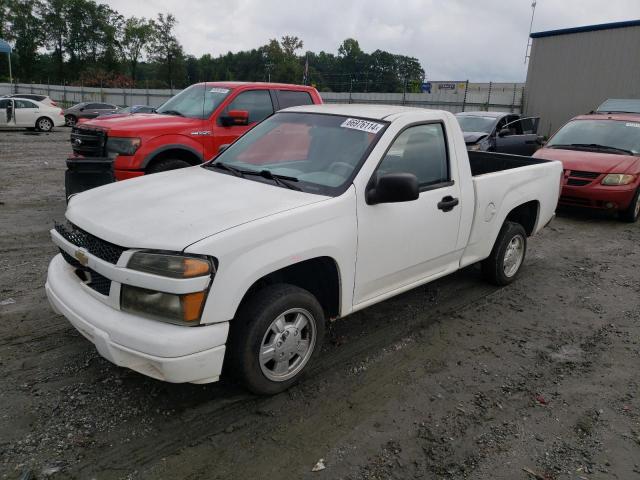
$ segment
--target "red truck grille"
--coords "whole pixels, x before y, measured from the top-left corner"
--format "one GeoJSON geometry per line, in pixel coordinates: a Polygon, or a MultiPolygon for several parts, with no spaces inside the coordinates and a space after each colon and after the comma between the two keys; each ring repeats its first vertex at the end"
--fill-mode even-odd
{"type": "Polygon", "coordinates": [[[87,157],[106,157],[106,143],[107,137],[106,132],[101,130],[78,127],[73,127],[71,135],[71,143],[73,151],[76,155],[87,157]]]}

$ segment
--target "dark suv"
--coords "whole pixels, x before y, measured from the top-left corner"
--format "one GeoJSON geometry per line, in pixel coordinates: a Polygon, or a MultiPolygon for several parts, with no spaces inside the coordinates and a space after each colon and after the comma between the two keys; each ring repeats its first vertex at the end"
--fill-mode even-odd
{"type": "Polygon", "coordinates": [[[65,110],[64,111],[66,125],[73,127],[79,119],[92,119],[97,117],[102,114],[117,113],[119,108],[115,105],[106,103],[94,102],[81,102],[65,110]]]}

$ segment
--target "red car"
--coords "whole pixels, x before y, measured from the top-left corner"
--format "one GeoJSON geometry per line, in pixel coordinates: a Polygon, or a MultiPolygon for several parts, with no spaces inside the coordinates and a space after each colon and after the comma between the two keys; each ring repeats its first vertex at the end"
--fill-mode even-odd
{"type": "Polygon", "coordinates": [[[560,204],[619,212],[620,219],[635,223],[640,215],[640,113],[624,113],[604,112],[577,116],[564,125],[533,157],[562,161],[564,168],[560,204]]]}
{"type": "Polygon", "coordinates": [[[151,114],[135,114],[123,117],[97,118],[74,126],[70,137],[75,157],[112,158],[115,178],[121,180],[152,173],[196,165],[212,158],[218,153],[220,147],[231,143],[253,126],[278,110],[296,105],[321,104],[322,100],[316,89],[308,86],[268,83],[209,82],[192,85],[173,97],[151,114]]]}

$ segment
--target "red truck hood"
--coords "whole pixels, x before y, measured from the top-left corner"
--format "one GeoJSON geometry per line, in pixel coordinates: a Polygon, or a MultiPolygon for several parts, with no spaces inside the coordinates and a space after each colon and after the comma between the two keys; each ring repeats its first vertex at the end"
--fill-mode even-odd
{"type": "Polygon", "coordinates": [[[562,162],[564,169],[602,173],[638,173],[640,170],[640,157],[625,155],[621,155],[596,152],[543,148],[535,152],[534,157],[550,160],[557,160],[562,162]]]}
{"type": "Polygon", "coordinates": [[[202,124],[202,120],[174,115],[152,114],[133,114],[125,116],[98,118],[88,121],[82,123],[83,127],[93,127],[108,130],[112,136],[124,133],[143,132],[149,130],[157,131],[160,128],[166,128],[175,131],[184,128],[198,127],[202,124]]]}

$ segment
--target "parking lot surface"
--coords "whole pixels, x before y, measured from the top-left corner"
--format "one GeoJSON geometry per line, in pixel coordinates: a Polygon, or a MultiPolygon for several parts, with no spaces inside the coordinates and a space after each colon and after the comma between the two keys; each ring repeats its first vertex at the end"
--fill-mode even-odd
{"type": "Polygon", "coordinates": [[[159,479],[303,478],[352,479],[422,478],[561,479],[640,478],[640,226],[600,215],[564,211],[538,236],[531,239],[524,269],[515,284],[499,289],[483,282],[475,266],[333,323],[320,359],[305,380],[285,393],[269,398],[253,396],[227,380],[211,385],[169,385],[109,364],[67,321],[50,310],[43,288],[48,262],[56,252],[47,231],[64,216],[64,161],[70,150],[67,128],[48,134],[0,130],[0,478],[14,479],[30,471],[34,478],[159,479]],[[311,472],[321,458],[325,469],[311,472]]]}

